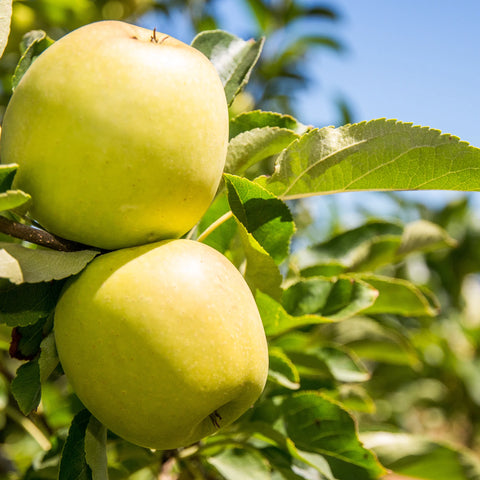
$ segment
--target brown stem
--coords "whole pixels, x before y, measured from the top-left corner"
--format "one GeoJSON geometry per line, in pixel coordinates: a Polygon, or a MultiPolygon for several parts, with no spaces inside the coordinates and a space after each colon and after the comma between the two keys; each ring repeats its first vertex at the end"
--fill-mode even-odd
{"type": "Polygon", "coordinates": [[[0,216],[0,232],[22,240],[59,251],[70,252],[78,251],[93,248],[82,244],[64,239],[41,229],[23,224],[0,216]]]}

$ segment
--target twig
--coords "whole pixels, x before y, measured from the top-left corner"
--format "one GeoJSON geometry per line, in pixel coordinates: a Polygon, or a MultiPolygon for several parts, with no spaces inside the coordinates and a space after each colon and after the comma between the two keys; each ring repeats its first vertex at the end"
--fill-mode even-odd
{"type": "Polygon", "coordinates": [[[214,222],[206,229],[201,233],[197,239],[197,241],[202,242],[206,238],[217,228],[224,223],[233,216],[233,215],[232,211],[228,211],[214,222]]]}
{"type": "Polygon", "coordinates": [[[86,245],[61,238],[46,231],[35,227],[25,225],[21,223],[0,216],[0,232],[4,233],[13,237],[33,243],[42,246],[59,251],[70,252],[84,250],[93,248],[86,245]]]}
{"type": "Polygon", "coordinates": [[[5,409],[7,415],[13,420],[21,426],[40,446],[44,451],[48,451],[52,446],[49,439],[43,433],[29,418],[24,416],[19,412],[9,405],[7,405],[5,409]]]}
{"type": "Polygon", "coordinates": [[[177,475],[173,473],[173,469],[176,463],[176,459],[175,457],[171,457],[163,463],[162,462],[161,468],[159,474],[157,478],[159,480],[174,480],[179,477],[177,475]]]}

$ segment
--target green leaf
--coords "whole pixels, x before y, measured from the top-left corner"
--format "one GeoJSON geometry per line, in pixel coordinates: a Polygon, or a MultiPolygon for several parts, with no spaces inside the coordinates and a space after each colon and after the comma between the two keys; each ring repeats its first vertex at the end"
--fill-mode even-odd
{"type": "Polygon", "coordinates": [[[251,130],[241,133],[235,137],[229,142],[225,167],[225,172],[239,175],[243,175],[252,166],[283,151],[294,140],[299,136],[293,131],[276,127],[264,127],[251,130]]]}
{"type": "Polygon", "coordinates": [[[192,46],[196,48],[206,55],[216,68],[224,87],[228,104],[231,104],[234,98],[248,81],[252,70],[259,58],[264,42],[263,38],[258,41],[251,40],[245,41],[229,33],[219,30],[205,31],[198,34],[192,42],[192,46]]]}
{"type": "Polygon", "coordinates": [[[373,241],[385,238],[397,238],[400,245],[400,240],[403,230],[401,225],[393,223],[381,221],[370,221],[358,227],[338,234],[323,243],[317,244],[308,248],[305,253],[306,261],[299,257],[300,264],[300,268],[304,269],[312,267],[318,264],[329,264],[334,261],[349,268],[353,265],[359,263],[358,259],[366,256],[370,249],[370,246],[373,241]]]}
{"type": "Polygon", "coordinates": [[[317,315],[309,315],[293,316],[288,314],[282,306],[282,305],[266,294],[259,291],[256,292],[256,300],[265,330],[267,336],[277,336],[299,327],[316,324],[329,323],[334,320],[317,315]]]}
{"type": "Polygon", "coordinates": [[[8,190],[5,192],[0,193],[0,212],[1,212],[13,209],[25,204],[31,200],[31,196],[20,190],[8,190]]]}
{"type": "Polygon", "coordinates": [[[34,30],[25,34],[22,40],[21,48],[23,53],[17,65],[12,78],[12,89],[15,90],[21,79],[35,59],[54,42],[43,30],[34,30]]]}
{"type": "Polygon", "coordinates": [[[12,0],[0,0],[0,57],[2,56],[4,51],[7,44],[10,31],[10,27],[12,12],[12,0]]]}
{"type": "Polygon", "coordinates": [[[429,439],[404,433],[377,432],[365,434],[362,438],[377,454],[384,465],[396,473],[417,479],[430,480],[478,480],[480,476],[480,462],[473,452],[465,448],[455,447],[443,442],[435,442],[429,439]]]}
{"type": "Polygon", "coordinates": [[[261,0],[247,0],[247,4],[249,5],[251,10],[254,15],[254,19],[256,20],[260,30],[263,31],[268,31],[270,23],[273,19],[272,18],[272,13],[270,8],[261,0]]]}
{"type": "Polygon", "coordinates": [[[40,355],[38,359],[39,366],[40,370],[40,379],[41,383],[44,383],[57,366],[59,362],[59,360],[56,349],[54,334],[55,333],[51,332],[41,341],[40,348],[40,355]]]}
{"type": "Polygon", "coordinates": [[[456,243],[443,228],[431,222],[420,220],[408,224],[404,227],[398,224],[379,221],[369,222],[356,228],[341,233],[320,244],[315,245],[297,254],[297,260],[302,276],[311,276],[330,267],[343,267],[343,271],[373,271],[382,266],[397,263],[404,259],[408,254],[433,251],[443,248],[455,247],[456,243]]]}
{"type": "Polygon", "coordinates": [[[92,471],[86,460],[85,447],[85,439],[87,428],[90,421],[91,415],[85,408],[75,416],[69,429],[68,436],[63,449],[59,472],[58,480],[93,480],[92,471]]]}
{"type": "Polygon", "coordinates": [[[457,246],[457,242],[450,236],[446,230],[431,222],[422,219],[408,224],[405,227],[402,236],[401,243],[396,253],[398,257],[402,258],[413,252],[430,252],[438,249],[447,248],[452,248],[457,246]]]}
{"type": "Polygon", "coordinates": [[[379,295],[374,304],[363,310],[367,314],[393,314],[405,316],[428,316],[432,317],[438,315],[439,307],[431,295],[424,294],[417,286],[406,280],[370,274],[364,274],[357,277],[366,282],[378,291],[379,295]]]}
{"type": "Polygon", "coordinates": [[[12,182],[18,167],[16,164],[9,164],[5,165],[0,165],[0,192],[4,192],[11,188],[12,182]]]}
{"type": "Polygon", "coordinates": [[[0,323],[5,323],[9,326],[24,326],[34,324],[39,320],[47,317],[54,310],[63,282],[43,283],[25,284],[17,286],[11,284],[4,288],[0,289],[0,323]]]}
{"type": "Polygon", "coordinates": [[[362,280],[349,277],[328,278],[312,277],[292,284],[284,291],[282,303],[286,311],[292,315],[299,315],[316,314],[329,317],[333,320],[340,320],[348,318],[364,310],[373,305],[378,295],[378,291],[372,286],[362,280]]]}
{"type": "Polygon", "coordinates": [[[270,480],[271,478],[269,469],[266,463],[258,453],[253,450],[233,449],[226,449],[219,454],[209,458],[208,463],[214,467],[226,480],[245,480],[246,478],[254,480],[270,480]]]}
{"type": "Polygon", "coordinates": [[[230,126],[229,130],[231,139],[242,133],[256,129],[262,129],[268,127],[276,127],[280,129],[292,131],[297,134],[302,134],[312,127],[305,126],[293,117],[289,115],[272,112],[257,110],[242,113],[230,120],[230,126]]]}
{"type": "Polygon", "coordinates": [[[0,277],[9,279],[14,284],[45,282],[62,279],[80,272],[99,252],[97,251],[86,250],[75,252],[63,252],[47,249],[35,248],[28,248],[18,244],[6,243],[0,243],[0,277]]]}
{"type": "Polygon", "coordinates": [[[289,252],[290,240],[295,230],[293,218],[287,205],[276,197],[247,179],[225,174],[225,178],[228,195],[228,200],[232,211],[236,218],[274,260],[277,264],[282,262],[287,257],[289,252]]]}
{"type": "Polygon", "coordinates": [[[351,474],[357,470],[376,478],[385,472],[371,451],[367,450],[362,444],[358,438],[354,420],[347,411],[334,402],[315,392],[300,392],[286,398],[282,405],[287,436],[292,439],[298,449],[309,452],[318,453],[326,457],[334,475],[341,480],[350,480],[357,477],[351,474]],[[351,476],[344,476],[346,469],[351,476]]]}
{"type": "Polygon", "coordinates": [[[254,237],[253,235],[248,232],[243,224],[238,221],[238,227],[243,248],[245,254],[246,262],[244,277],[252,292],[255,292],[257,289],[269,295],[275,299],[280,299],[282,294],[281,285],[283,278],[278,267],[273,259],[263,248],[254,237]]]}
{"type": "Polygon", "coordinates": [[[15,358],[22,360],[31,360],[37,355],[40,350],[40,345],[44,337],[44,329],[47,318],[42,318],[35,323],[31,325],[17,327],[12,330],[12,343],[10,347],[10,355],[15,358]]]}
{"type": "Polygon", "coordinates": [[[328,127],[311,131],[292,143],[277,159],[275,171],[271,177],[258,177],[257,182],[276,195],[286,199],[348,191],[381,190],[421,190],[434,189],[471,191],[480,190],[480,150],[450,135],[431,129],[393,120],[380,119],[336,128],[328,127]]]}
{"type": "Polygon", "coordinates": [[[350,411],[354,411],[372,414],[376,413],[376,406],[374,401],[360,384],[341,384],[334,395],[328,393],[329,396],[332,395],[333,399],[338,401],[350,411]]]}
{"type": "Polygon", "coordinates": [[[287,480],[337,480],[333,476],[328,463],[323,456],[309,452],[303,452],[289,445],[289,449],[278,448],[274,447],[261,448],[260,452],[268,461],[274,470],[280,473],[282,477],[270,477],[275,479],[280,478],[287,480]]]}
{"type": "Polygon", "coordinates": [[[290,360],[283,350],[277,347],[273,347],[269,349],[269,379],[286,388],[292,390],[297,390],[300,386],[300,378],[294,363],[290,360]]]}
{"type": "Polygon", "coordinates": [[[374,237],[355,250],[350,259],[349,269],[353,271],[373,271],[385,265],[400,263],[407,256],[413,253],[424,253],[444,248],[450,248],[455,246],[456,242],[450,237],[446,231],[437,225],[424,220],[420,220],[406,225],[401,236],[391,236],[387,235],[374,237]]]}
{"type": "MultiPolygon", "coordinates": [[[[282,474],[282,478],[289,480],[308,479],[318,479],[320,474],[320,479],[325,480],[335,480],[328,463],[324,456],[311,452],[299,450],[289,438],[279,431],[272,427],[271,422],[267,423],[263,421],[250,421],[247,427],[252,431],[254,437],[267,445],[267,447],[258,448],[258,452],[267,459],[272,468],[282,474]]],[[[281,412],[280,408],[276,405],[266,402],[268,404],[267,408],[271,411],[281,412]]]]}
{"type": "Polygon", "coordinates": [[[370,379],[370,375],[368,371],[355,354],[355,353],[345,346],[318,340],[312,333],[295,332],[270,342],[271,348],[276,348],[280,347],[294,364],[298,371],[302,380],[302,387],[306,387],[304,380],[309,380],[309,385],[311,384],[310,380],[321,381],[326,378],[330,378],[340,382],[363,382],[370,379]]]}
{"type": "Polygon", "coordinates": [[[338,51],[342,51],[345,47],[338,40],[329,36],[315,35],[306,35],[296,39],[289,45],[288,50],[291,51],[301,51],[309,48],[313,46],[320,46],[328,48],[334,50],[338,51]]]}
{"type": "Polygon", "coordinates": [[[395,328],[388,328],[372,319],[366,317],[350,318],[349,320],[335,324],[336,333],[333,340],[341,343],[353,351],[356,355],[362,359],[399,365],[407,365],[413,367],[418,367],[419,362],[418,353],[412,346],[406,336],[395,328]]]}
{"type": "Polygon", "coordinates": [[[11,387],[12,394],[17,402],[20,409],[24,415],[27,415],[37,408],[39,404],[41,396],[40,371],[38,361],[39,360],[33,360],[23,364],[17,369],[15,378],[12,380],[11,387]]]}
{"type": "Polygon", "coordinates": [[[231,140],[228,147],[225,172],[242,175],[252,166],[268,158],[278,154],[301,134],[309,129],[289,115],[283,115],[276,113],[257,110],[240,114],[230,121],[230,136],[231,140]]]}
{"type": "Polygon", "coordinates": [[[97,419],[91,416],[85,433],[85,456],[86,462],[90,468],[92,473],[92,480],[108,480],[107,455],[106,447],[107,439],[107,430],[105,426],[100,423],[97,419]]]}
{"type": "Polygon", "coordinates": [[[363,364],[356,358],[355,354],[345,347],[332,345],[316,348],[315,350],[319,358],[323,359],[332,375],[337,381],[350,383],[355,382],[364,382],[370,380],[370,374],[363,364]]]}

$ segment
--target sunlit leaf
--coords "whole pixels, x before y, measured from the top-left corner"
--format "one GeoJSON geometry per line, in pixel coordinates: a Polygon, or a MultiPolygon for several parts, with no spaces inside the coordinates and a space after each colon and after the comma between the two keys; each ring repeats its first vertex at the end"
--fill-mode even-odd
{"type": "Polygon", "coordinates": [[[359,277],[380,292],[374,304],[364,310],[366,314],[387,313],[408,316],[435,316],[438,312],[439,308],[438,304],[433,303],[433,299],[431,295],[425,295],[417,286],[406,280],[370,274],[364,274],[359,277]]]}
{"type": "Polygon", "coordinates": [[[31,199],[30,195],[29,195],[24,192],[20,190],[8,190],[5,192],[0,193],[0,212],[9,210],[14,209],[26,203],[31,199]]]}
{"type": "Polygon", "coordinates": [[[363,446],[358,438],[355,423],[349,413],[332,401],[315,392],[302,392],[294,394],[286,399],[282,405],[284,414],[286,431],[297,447],[302,450],[319,453],[327,457],[328,462],[335,476],[340,479],[350,480],[357,477],[344,475],[346,465],[353,468],[348,474],[353,475],[356,469],[367,473],[374,478],[385,472],[373,454],[363,446]]]}
{"type": "Polygon", "coordinates": [[[286,388],[293,390],[297,390],[300,386],[300,378],[295,365],[280,348],[273,347],[269,349],[269,378],[276,383],[286,388]]]}
{"type": "Polygon", "coordinates": [[[0,0],[0,57],[2,56],[4,51],[7,44],[10,31],[10,27],[12,12],[12,0],[0,0]]]}
{"type": "Polygon", "coordinates": [[[333,320],[338,320],[350,317],[373,305],[378,295],[378,291],[373,287],[360,279],[356,279],[349,277],[330,278],[316,277],[311,277],[292,284],[285,290],[282,301],[285,310],[291,315],[300,315],[315,314],[329,317],[333,320]]]}
{"type": "Polygon", "coordinates": [[[480,150],[453,136],[431,129],[391,120],[380,119],[336,128],[328,127],[311,131],[292,143],[277,159],[275,171],[271,177],[258,177],[257,182],[273,193],[285,199],[297,198],[314,195],[348,191],[381,190],[424,190],[431,189],[471,191],[480,190],[480,150]]]}
{"type": "Polygon", "coordinates": [[[274,155],[278,154],[299,136],[293,131],[276,127],[264,127],[251,130],[241,133],[232,139],[229,143],[225,168],[225,172],[239,175],[243,174],[252,166],[274,155]]]}
{"type": "Polygon", "coordinates": [[[334,320],[318,315],[310,315],[292,316],[287,313],[280,303],[261,291],[257,291],[256,296],[257,305],[259,309],[267,336],[276,336],[296,328],[309,325],[327,323],[331,322],[334,320]]]}
{"type": "Polygon", "coordinates": [[[21,48],[23,53],[18,63],[12,78],[12,89],[15,90],[21,79],[35,59],[47,48],[55,42],[42,30],[34,30],[25,34],[23,38],[21,48]]]}
{"type": "Polygon", "coordinates": [[[268,466],[259,454],[252,450],[234,449],[226,449],[219,454],[209,458],[208,463],[212,465],[226,480],[243,480],[246,478],[254,480],[268,480],[271,478],[268,466]]]}
{"type": "Polygon", "coordinates": [[[370,374],[362,363],[357,359],[353,353],[344,347],[332,345],[327,345],[316,349],[317,355],[324,360],[334,378],[341,382],[363,382],[369,380],[370,374]]]}
{"type": "Polygon", "coordinates": [[[277,263],[281,263],[288,255],[291,238],[295,230],[292,214],[286,204],[262,188],[247,179],[226,174],[225,178],[228,194],[228,200],[233,213],[248,231],[277,263]]]}
{"type": "Polygon", "coordinates": [[[289,130],[297,134],[304,134],[310,127],[306,126],[301,123],[292,116],[268,111],[255,110],[239,114],[230,121],[230,138],[233,138],[242,133],[256,129],[261,129],[267,127],[276,127],[280,129],[289,130]]]}
{"type": "Polygon", "coordinates": [[[100,252],[97,251],[86,250],[75,252],[63,252],[47,249],[35,248],[37,249],[28,248],[18,244],[6,243],[0,243],[0,277],[9,279],[14,284],[45,282],[53,280],[59,280],[78,273],[100,252]]]}
{"type": "Polygon", "coordinates": [[[264,43],[264,39],[257,41],[251,40],[245,41],[229,33],[219,30],[212,31],[204,31],[198,34],[192,42],[192,46],[196,48],[206,55],[216,68],[225,90],[227,101],[230,104],[243,87],[248,81],[252,70],[256,63],[260,55],[264,43]]]}

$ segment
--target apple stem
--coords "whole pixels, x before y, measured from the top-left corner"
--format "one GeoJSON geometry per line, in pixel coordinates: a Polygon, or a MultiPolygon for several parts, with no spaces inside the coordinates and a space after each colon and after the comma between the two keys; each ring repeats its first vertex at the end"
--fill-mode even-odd
{"type": "Polygon", "coordinates": [[[19,239],[27,241],[31,243],[59,251],[70,252],[91,249],[93,248],[91,247],[59,237],[41,229],[23,224],[0,216],[0,232],[19,239]]]}
{"type": "Polygon", "coordinates": [[[205,240],[213,231],[233,216],[232,210],[225,213],[225,214],[220,217],[215,221],[208,227],[198,236],[197,241],[201,242],[205,240]]]}
{"type": "Polygon", "coordinates": [[[222,418],[219,413],[215,410],[214,412],[209,415],[210,419],[212,423],[216,428],[220,428],[219,420],[223,419],[222,418]]]}

